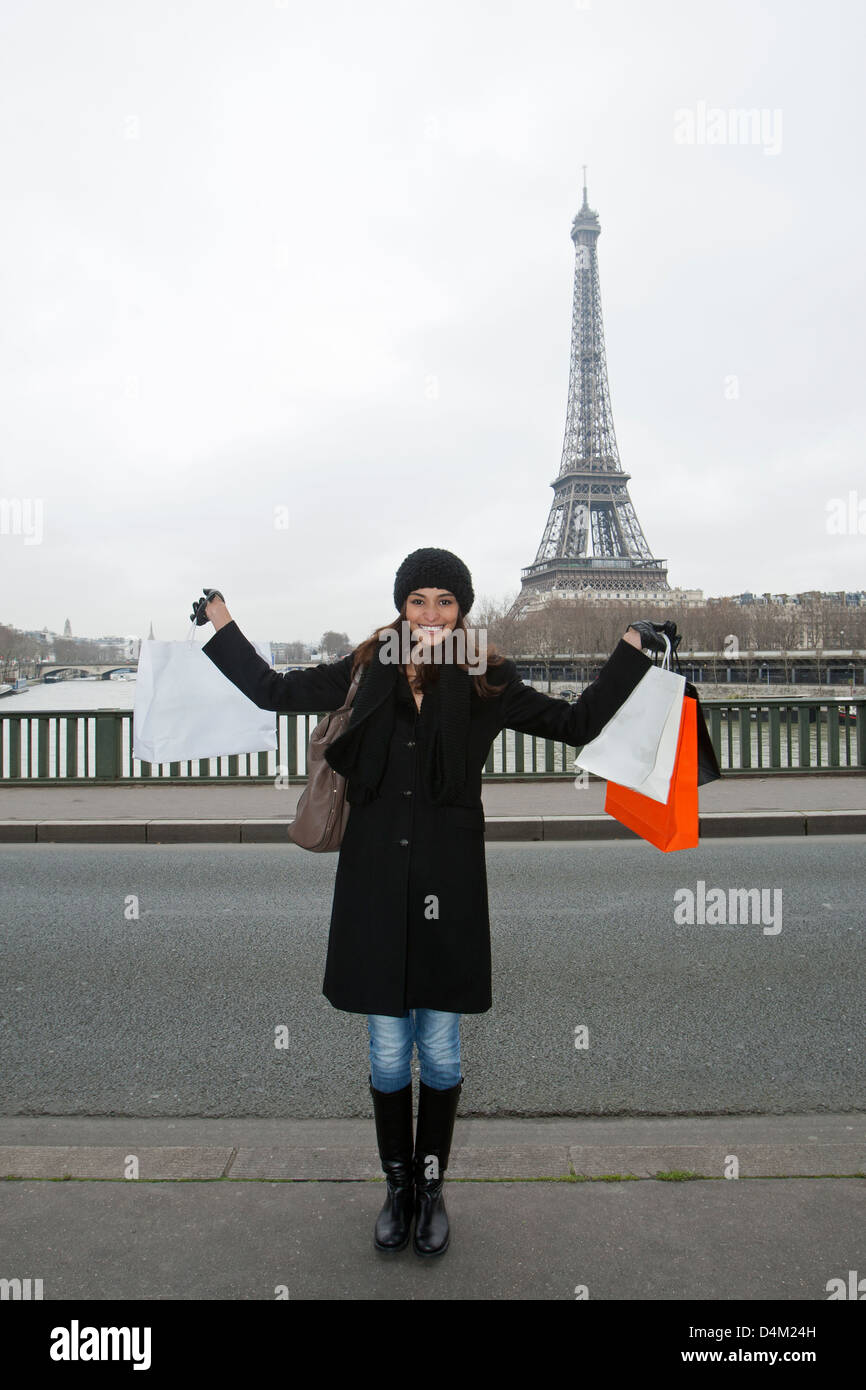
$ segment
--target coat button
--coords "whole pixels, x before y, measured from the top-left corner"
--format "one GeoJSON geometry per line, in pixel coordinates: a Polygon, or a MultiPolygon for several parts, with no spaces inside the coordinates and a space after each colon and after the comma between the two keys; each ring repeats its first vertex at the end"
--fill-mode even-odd
{"type": "Polygon", "coordinates": [[[408,839],[401,839],[399,842],[402,847],[408,846],[409,842],[408,839]]]}

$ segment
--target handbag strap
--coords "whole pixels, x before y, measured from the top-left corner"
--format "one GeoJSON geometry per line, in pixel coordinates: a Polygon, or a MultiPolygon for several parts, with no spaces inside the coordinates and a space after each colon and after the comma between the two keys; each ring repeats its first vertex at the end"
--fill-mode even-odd
{"type": "Polygon", "coordinates": [[[352,678],[343,708],[346,709],[350,707],[353,701],[360,683],[362,673],[359,668],[358,673],[352,678]]]}

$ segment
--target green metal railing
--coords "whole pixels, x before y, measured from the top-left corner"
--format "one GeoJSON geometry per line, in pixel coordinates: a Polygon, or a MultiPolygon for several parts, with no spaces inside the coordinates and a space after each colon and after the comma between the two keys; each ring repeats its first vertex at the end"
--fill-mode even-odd
{"type": "MultiPolygon", "coordinates": [[[[303,782],[306,778],[306,748],[320,714],[276,714],[277,751],[159,764],[140,762],[132,757],[132,711],[83,710],[6,713],[0,707],[0,784],[127,782],[217,782],[237,778],[249,782],[303,782]]],[[[722,771],[731,775],[866,770],[866,699],[780,699],[701,702],[722,771]]],[[[484,778],[575,778],[575,749],[570,745],[504,729],[493,742],[484,767],[484,778]]]]}

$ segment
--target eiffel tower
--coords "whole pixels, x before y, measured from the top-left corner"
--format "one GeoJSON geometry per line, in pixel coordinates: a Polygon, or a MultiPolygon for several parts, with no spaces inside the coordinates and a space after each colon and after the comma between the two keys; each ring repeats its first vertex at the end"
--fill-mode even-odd
{"type": "Polygon", "coordinates": [[[589,207],[584,166],[583,202],[570,230],[576,253],[568,403],[561,467],[553,483],[554,499],[534,563],[521,570],[521,590],[511,609],[512,616],[538,608],[552,598],[663,599],[671,594],[665,562],[653,558],[627,491],[630,475],[622,470],[615,436],[608,382],[596,245],[601,229],[597,213],[589,207]],[[592,553],[587,552],[591,535],[592,553]]]}

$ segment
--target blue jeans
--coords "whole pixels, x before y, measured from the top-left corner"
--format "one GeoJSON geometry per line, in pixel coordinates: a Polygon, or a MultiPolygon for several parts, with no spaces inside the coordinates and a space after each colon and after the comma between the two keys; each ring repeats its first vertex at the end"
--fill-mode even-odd
{"type": "Polygon", "coordinates": [[[433,1089],[448,1090],[462,1080],[459,1027],[460,1014],[424,1009],[417,1009],[400,1016],[368,1014],[368,1029],[370,1040],[371,1081],[375,1089],[384,1092],[394,1092],[402,1089],[412,1081],[411,1064],[413,1044],[417,1045],[421,1081],[433,1089]]]}

